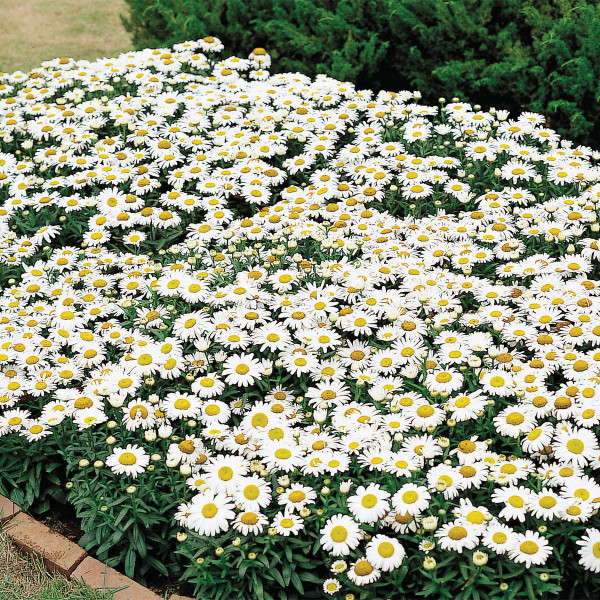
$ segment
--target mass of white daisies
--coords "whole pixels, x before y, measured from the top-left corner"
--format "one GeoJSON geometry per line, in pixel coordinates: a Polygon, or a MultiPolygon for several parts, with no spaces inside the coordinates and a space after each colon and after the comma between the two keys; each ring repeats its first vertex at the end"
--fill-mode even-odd
{"type": "Polygon", "coordinates": [[[479,566],[503,557],[527,567],[545,565],[556,548],[551,535],[566,522],[578,533],[573,550],[583,568],[600,573],[599,484],[600,364],[599,153],[561,140],[539,114],[527,112],[509,120],[507,113],[456,101],[426,106],[417,92],[371,92],[321,75],[269,74],[269,54],[258,48],[247,59],[215,57],[222,46],[215,37],[163,49],[139,51],[93,62],[57,58],[32,71],[0,74],[0,442],[18,435],[39,446],[70,422],[80,431],[103,427],[108,436],[93,465],[138,483],[153,462],[162,461],[187,481],[189,494],[172,517],[181,526],[180,544],[190,536],[302,536],[307,520],[319,518],[319,544],[331,576],[322,582],[326,595],[379,581],[416,553],[427,571],[452,554],[470,555],[479,566]]]}

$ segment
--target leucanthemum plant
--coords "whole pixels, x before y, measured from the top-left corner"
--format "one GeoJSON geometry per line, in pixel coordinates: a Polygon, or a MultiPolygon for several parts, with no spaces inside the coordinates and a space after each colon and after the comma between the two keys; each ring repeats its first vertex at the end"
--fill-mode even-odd
{"type": "Polygon", "coordinates": [[[201,598],[461,598],[595,597],[599,591],[600,421],[599,152],[560,139],[537,113],[509,114],[455,100],[424,104],[418,92],[371,92],[321,75],[269,74],[267,51],[255,48],[248,58],[219,59],[220,41],[209,37],[163,49],[145,50],[93,62],[57,58],[28,73],[0,74],[0,488],[17,502],[43,512],[54,500],[72,503],[81,521],[85,548],[143,581],[159,574],[191,583],[201,598]]]}

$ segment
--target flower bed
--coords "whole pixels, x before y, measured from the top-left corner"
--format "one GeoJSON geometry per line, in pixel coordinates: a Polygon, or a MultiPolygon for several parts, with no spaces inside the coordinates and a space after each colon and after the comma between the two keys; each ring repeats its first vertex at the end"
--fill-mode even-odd
{"type": "Polygon", "coordinates": [[[147,50],[93,62],[56,59],[31,72],[0,75],[0,282],[3,290],[0,309],[0,490],[21,505],[47,508],[52,498],[73,503],[85,533],[80,543],[100,558],[142,581],[159,573],[193,583],[199,596],[210,598],[285,598],[334,596],[340,598],[533,598],[560,593],[592,598],[598,593],[600,568],[599,485],[600,353],[597,208],[600,195],[598,152],[561,141],[538,114],[525,113],[511,120],[506,113],[458,102],[425,105],[416,91],[371,93],[320,75],[313,81],[299,74],[268,75],[269,56],[256,48],[247,59],[215,57],[220,41],[207,38],[166,49],[147,50]]]}

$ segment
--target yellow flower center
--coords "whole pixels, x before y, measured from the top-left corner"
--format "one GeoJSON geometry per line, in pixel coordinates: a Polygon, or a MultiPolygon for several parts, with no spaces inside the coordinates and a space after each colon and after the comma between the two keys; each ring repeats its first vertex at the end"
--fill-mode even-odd
{"type": "Polygon", "coordinates": [[[148,410],[145,406],[139,405],[135,405],[130,409],[129,413],[131,418],[135,419],[139,413],[143,419],[147,418],[149,414],[148,410]]]}
{"type": "Polygon", "coordinates": [[[306,496],[304,492],[300,490],[295,490],[289,494],[289,500],[292,502],[297,503],[303,501],[306,497],[306,496]]]}
{"type": "Polygon", "coordinates": [[[459,471],[463,477],[469,478],[475,476],[477,472],[476,469],[469,465],[465,465],[459,469],[459,471]]]}
{"type": "Polygon", "coordinates": [[[185,440],[181,442],[178,445],[179,450],[185,454],[191,454],[193,453],[195,448],[194,443],[192,440],[185,440]]]}
{"type": "Polygon", "coordinates": [[[242,515],[241,519],[240,519],[243,524],[248,525],[255,525],[258,521],[258,516],[253,512],[247,512],[242,515]]]}
{"type": "Polygon", "coordinates": [[[354,568],[355,573],[360,577],[367,576],[373,572],[373,567],[369,561],[365,560],[359,560],[356,564],[354,568]]]}
{"type": "Polygon", "coordinates": [[[378,545],[377,549],[380,556],[387,558],[391,557],[394,553],[394,547],[392,543],[388,542],[383,542],[378,545]]]}
{"type": "Polygon", "coordinates": [[[483,513],[480,511],[472,511],[468,513],[467,517],[467,521],[468,521],[475,524],[483,524],[485,519],[483,513]]]}
{"type": "Polygon", "coordinates": [[[216,504],[212,503],[207,503],[202,509],[202,514],[205,518],[209,519],[214,517],[218,512],[218,508],[216,504]]]}
{"type": "Polygon", "coordinates": [[[538,544],[534,541],[528,540],[529,541],[522,542],[519,547],[521,552],[525,554],[532,555],[538,552],[539,548],[538,544]]]}
{"type": "Polygon", "coordinates": [[[345,541],[348,536],[348,532],[346,528],[340,525],[333,527],[331,531],[330,536],[333,541],[337,543],[341,543],[345,541]]]}
{"type": "Polygon", "coordinates": [[[221,480],[226,481],[227,481],[231,480],[234,474],[233,470],[229,467],[226,466],[222,467],[218,470],[218,476],[221,480]]]}
{"type": "Polygon", "coordinates": [[[556,505],[557,502],[555,498],[551,496],[545,496],[539,499],[539,505],[544,508],[551,508],[556,505]]]}
{"type": "Polygon", "coordinates": [[[501,532],[497,532],[493,534],[492,539],[496,544],[502,544],[506,543],[507,539],[508,539],[505,533],[501,532]]]}
{"type": "Polygon", "coordinates": [[[186,410],[190,408],[191,404],[187,399],[181,398],[177,400],[176,400],[174,404],[174,407],[179,410],[186,410]]]}
{"type": "Polygon", "coordinates": [[[462,440],[458,445],[459,450],[464,453],[467,454],[471,453],[476,450],[476,444],[470,440],[462,440]]]}
{"type": "Polygon", "coordinates": [[[136,456],[134,453],[128,452],[124,452],[126,453],[121,454],[118,460],[123,465],[132,465],[136,463],[136,456]]]}
{"type": "Polygon", "coordinates": [[[511,412],[506,418],[506,420],[507,424],[514,425],[518,425],[522,424],[524,420],[524,416],[520,413],[516,412],[511,412]]]}
{"type": "Polygon", "coordinates": [[[257,485],[252,484],[245,487],[243,492],[245,497],[249,500],[254,500],[259,496],[260,492],[260,491],[257,485]]]}
{"type": "Polygon", "coordinates": [[[149,354],[142,354],[138,359],[137,363],[144,366],[149,364],[153,362],[152,361],[152,356],[149,354]]]}
{"type": "Polygon", "coordinates": [[[453,526],[448,532],[448,537],[453,540],[460,540],[465,538],[468,534],[467,530],[461,526],[453,526]]]}
{"type": "Polygon", "coordinates": [[[574,454],[580,454],[583,452],[584,448],[584,444],[581,440],[577,439],[572,439],[567,442],[566,446],[569,451],[574,454]]]}
{"type": "Polygon", "coordinates": [[[361,503],[363,507],[368,508],[372,508],[376,505],[378,500],[376,496],[373,494],[366,494],[362,499],[361,503]]]}

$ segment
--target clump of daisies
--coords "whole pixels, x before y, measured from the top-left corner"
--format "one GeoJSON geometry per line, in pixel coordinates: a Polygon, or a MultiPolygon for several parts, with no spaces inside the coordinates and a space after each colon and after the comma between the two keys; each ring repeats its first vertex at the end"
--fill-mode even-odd
{"type": "MultiPolygon", "coordinates": [[[[256,48],[248,59],[215,57],[223,45],[214,37],[156,50],[144,50],[94,62],[63,59],[46,62],[30,73],[0,74],[0,446],[18,435],[39,446],[101,431],[108,442],[89,448],[100,476],[151,490],[157,468],[187,485],[169,517],[181,530],[176,540],[204,597],[215,590],[215,577],[235,561],[246,570],[261,560],[259,540],[283,555],[293,547],[316,574],[303,580],[328,594],[360,592],[377,581],[372,597],[384,597],[403,578],[404,589],[419,592],[425,584],[463,587],[464,581],[439,580],[452,565],[467,565],[480,593],[505,585],[498,570],[541,569],[569,578],[570,569],[600,572],[600,482],[600,391],[599,152],[561,140],[541,115],[529,112],[516,116],[458,101],[425,106],[417,92],[372,92],[320,75],[268,74],[269,54],[256,48]],[[580,565],[559,563],[556,552],[566,543],[580,565]]],[[[546,572],[534,579],[541,592],[557,589],[546,572]]]]}

